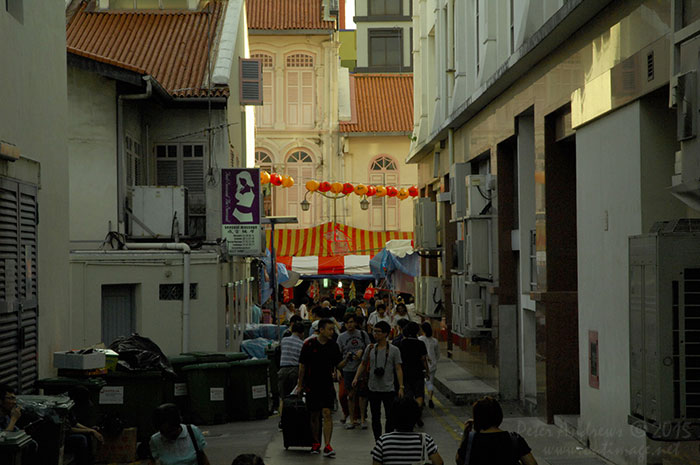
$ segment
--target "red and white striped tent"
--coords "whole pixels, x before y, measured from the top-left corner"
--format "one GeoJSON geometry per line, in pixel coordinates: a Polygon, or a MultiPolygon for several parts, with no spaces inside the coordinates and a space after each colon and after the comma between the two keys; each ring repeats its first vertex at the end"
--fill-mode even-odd
{"type": "MultiPolygon", "coordinates": [[[[370,275],[369,260],[382,249],[387,241],[395,239],[413,239],[413,232],[387,231],[374,231],[364,230],[337,223],[329,222],[312,228],[300,229],[275,229],[275,249],[277,262],[282,263],[289,269],[303,275],[370,275]]],[[[267,230],[265,234],[269,250],[271,242],[271,231],[267,230]]]]}

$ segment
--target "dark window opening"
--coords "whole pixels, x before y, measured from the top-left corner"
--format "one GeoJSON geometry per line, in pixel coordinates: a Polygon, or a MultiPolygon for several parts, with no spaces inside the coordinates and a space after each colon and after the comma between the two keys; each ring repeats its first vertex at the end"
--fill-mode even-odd
{"type": "Polygon", "coordinates": [[[402,0],[371,0],[369,3],[369,15],[398,15],[402,14],[402,0]]]}
{"type": "MultiPolygon", "coordinates": [[[[159,284],[159,300],[183,300],[183,284],[159,284]]],[[[198,299],[198,283],[190,283],[190,299],[198,299]]]]}
{"type": "Polygon", "coordinates": [[[383,30],[369,30],[369,47],[370,51],[369,62],[369,67],[391,67],[389,66],[401,67],[402,63],[402,29],[385,29],[383,30]]]}

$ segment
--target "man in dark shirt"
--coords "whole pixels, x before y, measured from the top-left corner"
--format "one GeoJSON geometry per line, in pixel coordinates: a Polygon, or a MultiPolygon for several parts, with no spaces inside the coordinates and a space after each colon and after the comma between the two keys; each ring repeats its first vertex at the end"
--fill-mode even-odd
{"type": "MultiPolygon", "coordinates": [[[[417,338],[420,327],[417,322],[409,322],[405,327],[403,331],[403,338],[399,344],[403,366],[405,392],[406,396],[413,397],[421,410],[424,398],[424,381],[429,372],[427,361],[427,350],[425,344],[417,338]]],[[[418,426],[424,425],[420,416],[417,422],[418,426]]]]}
{"type": "Polygon", "coordinates": [[[335,452],[330,444],[332,433],[332,410],[336,395],[333,383],[333,377],[336,369],[342,369],[349,359],[343,358],[338,345],[333,340],[335,325],[330,319],[324,318],[318,322],[318,337],[306,339],[302,348],[299,363],[299,370],[297,391],[300,395],[303,387],[307,393],[307,406],[311,414],[311,427],[314,440],[312,447],[312,454],[320,454],[320,446],[319,427],[321,412],[323,417],[323,433],[325,444],[323,455],[327,457],[335,457],[335,452]]]}

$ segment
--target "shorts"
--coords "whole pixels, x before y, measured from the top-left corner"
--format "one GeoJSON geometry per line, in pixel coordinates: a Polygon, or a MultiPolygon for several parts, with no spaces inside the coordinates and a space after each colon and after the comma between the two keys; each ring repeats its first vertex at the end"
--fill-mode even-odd
{"type": "Polygon", "coordinates": [[[344,371],[342,372],[343,376],[343,381],[345,389],[348,393],[353,392],[357,389],[353,388],[352,383],[355,377],[357,372],[353,371],[349,372],[344,371]]]}
{"type": "Polygon", "coordinates": [[[407,397],[418,398],[424,398],[424,390],[425,384],[423,378],[417,378],[415,379],[404,379],[404,393],[407,397]]]}
{"type": "Polygon", "coordinates": [[[309,411],[313,412],[317,412],[323,409],[333,409],[334,407],[336,397],[336,393],[333,384],[325,387],[310,387],[306,397],[306,404],[309,411]]]}
{"type": "Polygon", "coordinates": [[[298,380],[298,366],[286,366],[280,368],[278,372],[278,388],[280,397],[285,398],[283,397],[289,396],[296,385],[298,380]]]}

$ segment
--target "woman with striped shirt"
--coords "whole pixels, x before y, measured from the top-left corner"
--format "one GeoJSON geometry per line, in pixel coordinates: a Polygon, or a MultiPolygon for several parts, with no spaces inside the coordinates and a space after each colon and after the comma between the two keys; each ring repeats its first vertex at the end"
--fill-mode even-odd
{"type": "Polygon", "coordinates": [[[393,424],[396,430],[380,436],[371,452],[374,465],[405,465],[431,462],[434,465],[443,465],[443,460],[432,437],[426,433],[417,433],[413,431],[414,426],[419,417],[419,407],[415,400],[409,397],[405,397],[397,400],[393,405],[391,415],[393,424]]]}

